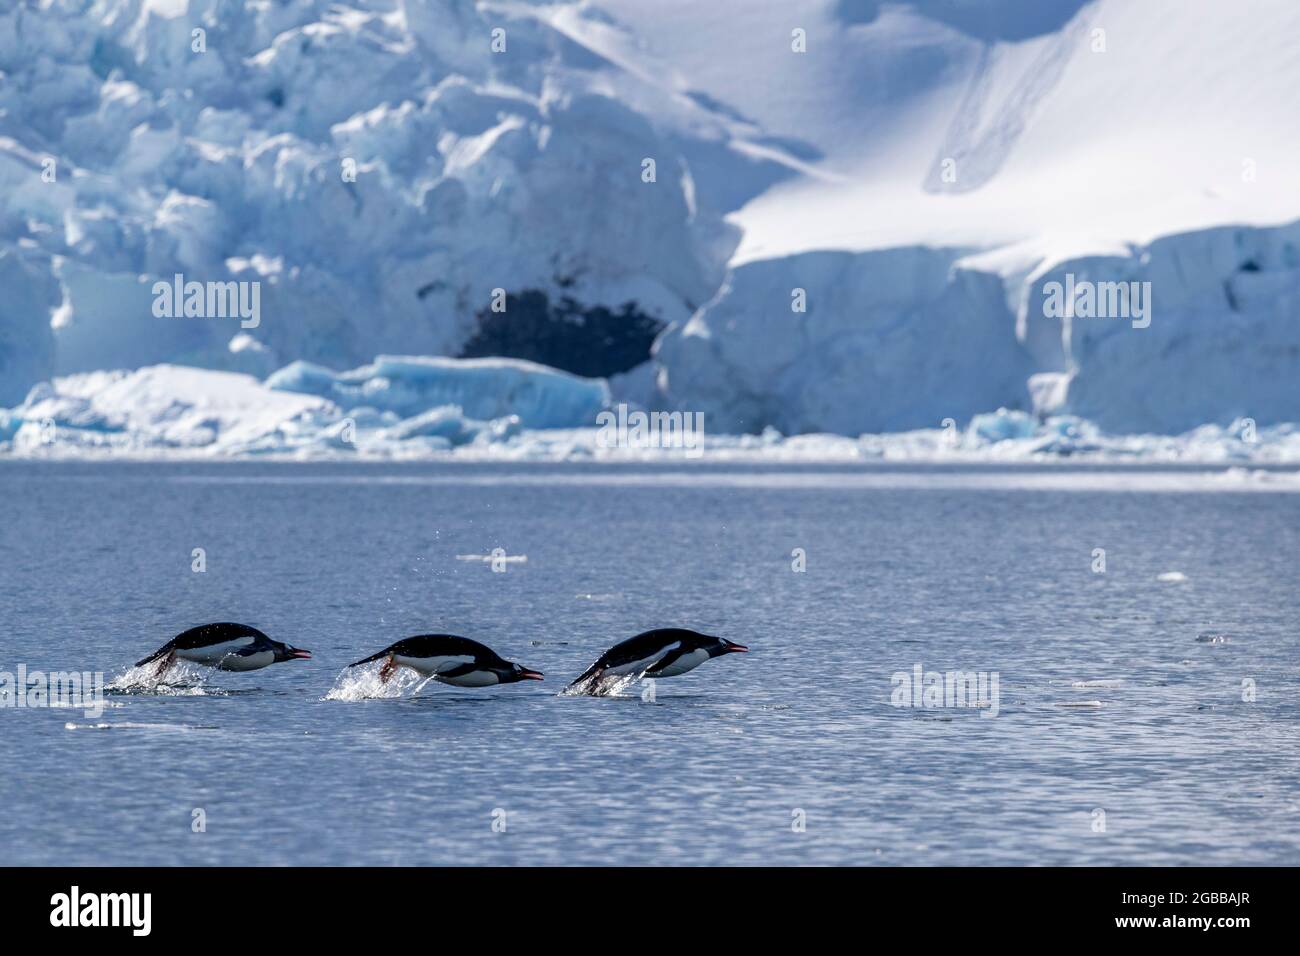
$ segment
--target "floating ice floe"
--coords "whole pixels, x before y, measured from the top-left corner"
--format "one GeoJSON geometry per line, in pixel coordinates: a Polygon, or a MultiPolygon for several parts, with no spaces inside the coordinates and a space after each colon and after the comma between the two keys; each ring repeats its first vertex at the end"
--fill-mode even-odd
{"type": "Polygon", "coordinates": [[[520,426],[534,429],[572,427],[593,424],[598,413],[609,404],[609,390],[604,380],[583,378],[528,361],[496,358],[466,359],[379,356],[372,364],[341,374],[306,362],[295,362],[271,375],[265,382],[270,389],[325,397],[342,409],[362,408],[395,415],[406,422],[395,430],[396,438],[411,437],[421,434],[440,434],[434,418],[419,424],[413,417],[441,408],[457,407],[469,419],[494,420],[515,415],[520,426]]]}
{"type": "Polygon", "coordinates": [[[498,555],[490,554],[459,554],[455,555],[456,560],[467,562],[504,563],[525,563],[529,560],[526,555],[508,555],[503,553],[498,555]]]}
{"type": "Polygon", "coordinates": [[[1216,645],[1229,643],[1232,639],[1229,635],[1215,632],[1200,633],[1196,639],[1196,643],[1203,643],[1216,645]]]}

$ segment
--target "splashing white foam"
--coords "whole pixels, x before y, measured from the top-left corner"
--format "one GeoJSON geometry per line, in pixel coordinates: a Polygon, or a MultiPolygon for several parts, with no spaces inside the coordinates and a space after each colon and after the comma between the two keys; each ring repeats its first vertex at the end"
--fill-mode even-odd
{"type": "Polygon", "coordinates": [[[120,694],[160,695],[165,696],[200,696],[225,694],[221,689],[206,687],[211,671],[178,661],[162,677],[156,676],[156,664],[133,667],[116,677],[107,685],[106,690],[120,694]]]}
{"type": "Polygon", "coordinates": [[[558,696],[574,696],[617,697],[624,696],[623,691],[639,680],[644,674],[636,673],[620,677],[596,677],[577,683],[559,692],[558,696]]]}
{"type": "Polygon", "coordinates": [[[323,699],[328,700],[357,701],[371,699],[394,699],[415,694],[432,679],[407,668],[399,668],[386,684],[379,677],[380,667],[356,667],[343,669],[333,686],[323,699]]]}

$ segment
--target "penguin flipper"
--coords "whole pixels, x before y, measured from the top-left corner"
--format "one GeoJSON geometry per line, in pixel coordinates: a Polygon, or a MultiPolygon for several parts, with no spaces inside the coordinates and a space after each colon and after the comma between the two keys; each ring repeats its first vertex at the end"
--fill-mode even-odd
{"type": "Polygon", "coordinates": [[[175,645],[175,640],[173,639],[145,658],[138,661],[132,666],[137,667],[143,667],[155,661],[172,653],[175,645]]]}
{"type": "Polygon", "coordinates": [[[481,669],[479,664],[472,662],[458,665],[448,670],[438,673],[434,675],[435,679],[442,681],[443,680],[462,677],[481,669]]]}
{"type": "Polygon", "coordinates": [[[349,667],[354,667],[379,660],[390,655],[392,651],[392,645],[366,658],[347,665],[349,667]]]}
{"type": "Polygon", "coordinates": [[[646,676],[653,677],[679,659],[683,654],[687,653],[687,649],[683,647],[678,647],[673,650],[666,653],[645,670],[642,676],[646,676]]]}
{"type": "Polygon", "coordinates": [[[164,676],[174,663],[176,658],[174,652],[168,652],[161,660],[153,675],[156,679],[164,676]]]}
{"type": "Polygon", "coordinates": [[[602,676],[605,670],[605,665],[599,661],[592,665],[581,675],[569,684],[567,688],[572,688],[590,681],[598,679],[602,676]]]}

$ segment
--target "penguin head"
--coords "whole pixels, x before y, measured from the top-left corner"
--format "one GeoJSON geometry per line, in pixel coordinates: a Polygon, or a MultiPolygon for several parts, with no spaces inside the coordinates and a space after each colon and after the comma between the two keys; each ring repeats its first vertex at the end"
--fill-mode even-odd
{"type": "Polygon", "coordinates": [[[714,644],[708,648],[710,657],[713,658],[732,653],[748,652],[748,647],[744,645],[721,638],[714,638],[714,644]]]}
{"type": "Polygon", "coordinates": [[[690,635],[690,643],[699,648],[707,651],[710,658],[715,658],[729,653],[748,652],[747,646],[736,643],[723,638],[707,635],[692,631],[684,632],[690,635]]]}
{"type": "Polygon", "coordinates": [[[542,672],[536,671],[514,662],[508,662],[508,666],[503,672],[498,670],[499,683],[512,683],[527,680],[544,680],[542,672]]]}
{"type": "Polygon", "coordinates": [[[311,655],[309,651],[293,647],[284,643],[276,641],[271,641],[275,662],[282,662],[297,659],[310,659],[311,655]]]}

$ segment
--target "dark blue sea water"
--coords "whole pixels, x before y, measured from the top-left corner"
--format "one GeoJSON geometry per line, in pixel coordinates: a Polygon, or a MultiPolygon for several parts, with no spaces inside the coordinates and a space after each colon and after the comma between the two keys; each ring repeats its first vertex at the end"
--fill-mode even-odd
{"type": "Polygon", "coordinates": [[[98,718],[70,708],[0,708],[0,847],[6,864],[613,864],[1300,863],[1300,570],[1300,485],[1137,471],[714,466],[187,464],[0,464],[0,669],[120,671],[182,629],[211,620],[246,621],[316,656],[249,674],[218,673],[182,691],[114,693],[98,718]],[[412,633],[461,632],[547,674],[547,681],[472,691],[431,684],[398,699],[363,699],[339,678],[345,664],[412,633]],[[559,697],[562,687],[611,643],[658,625],[688,625],[752,647],[657,685],[653,703],[633,684],[619,698],[559,697]],[[997,716],[973,707],[895,708],[891,676],[914,668],[997,673],[997,716]],[[486,562],[457,560],[497,548],[528,559],[496,574],[486,562]],[[192,571],[193,548],[206,550],[206,572],[192,571]],[[806,572],[791,570],[795,548],[806,552],[806,572]],[[1106,573],[1093,571],[1096,548],[1105,549],[1106,573]]]}

